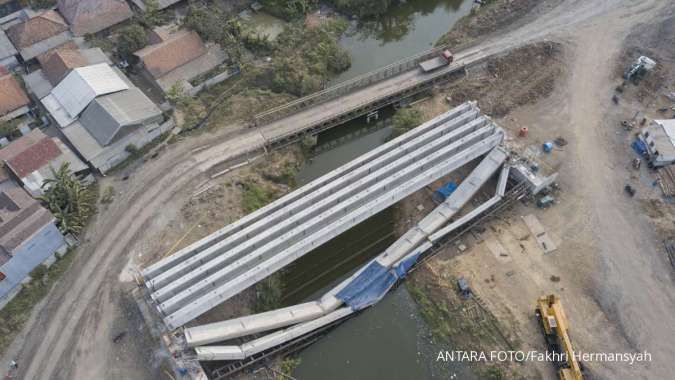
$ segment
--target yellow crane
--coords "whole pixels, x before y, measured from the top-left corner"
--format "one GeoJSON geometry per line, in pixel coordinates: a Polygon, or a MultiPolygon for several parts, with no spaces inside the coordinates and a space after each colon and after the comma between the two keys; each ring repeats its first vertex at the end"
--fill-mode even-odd
{"type": "Polygon", "coordinates": [[[542,324],[547,344],[550,350],[557,354],[566,353],[566,361],[560,362],[560,367],[558,373],[560,380],[583,380],[580,364],[574,355],[574,350],[568,332],[568,321],[566,317],[559,298],[555,295],[542,296],[537,300],[536,313],[542,324]]]}

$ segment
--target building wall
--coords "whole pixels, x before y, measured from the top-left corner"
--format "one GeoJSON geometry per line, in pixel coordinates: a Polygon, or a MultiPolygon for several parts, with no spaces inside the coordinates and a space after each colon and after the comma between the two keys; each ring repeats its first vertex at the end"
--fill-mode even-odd
{"type": "Polygon", "coordinates": [[[644,141],[650,156],[651,156],[651,162],[656,166],[663,166],[675,163],[675,154],[671,153],[673,149],[658,149],[657,145],[653,137],[656,135],[665,135],[663,127],[653,122],[640,133],[640,138],[644,141]],[[658,155],[655,154],[657,150],[660,151],[658,155]]]}
{"type": "Polygon", "coordinates": [[[131,143],[139,149],[151,142],[162,134],[171,130],[175,125],[172,118],[161,124],[153,124],[139,127],[137,131],[128,135],[108,146],[96,157],[91,160],[91,164],[103,174],[104,174],[126,159],[130,154],[126,151],[126,147],[131,143]]]}
{"type": "Polygon", "coordinates": [[[29,274],[33,269],[50,258],[61,248],[66,244],[65,239],[53,222],[51,222],[41,229],[22,245],[12,254],[12,258],[1,266],[0,270],[5,276],[4,280],[0,281],[0,299],[10,296],[12,292],[29,274]]]}

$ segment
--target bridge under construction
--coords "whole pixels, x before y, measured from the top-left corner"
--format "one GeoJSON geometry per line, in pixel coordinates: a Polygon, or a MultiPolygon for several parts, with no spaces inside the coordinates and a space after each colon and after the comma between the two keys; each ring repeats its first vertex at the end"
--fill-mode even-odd
{"type": "Polygon", "coordinates": [[[443,176],[490,151],[503,140],[503,131],[481,113],[474,103],[466,103],[429,121],[373,151],[339,168],[165,259],[145,269],[142,273],[152,298],[170,330],[179,327],[211,309],[357,224],[443,176]]]}
{"type": "Polygon", "coordinates": [[[264,313],[183,329],[185,348],[192,348],[199,361],[220,360],[241,361],[319,330],[378,302],[397,281],[401,279],[420,257],[446,236],[493,208],[504,199],[510,173],[519,182],[526,182],[532,191],[537,191],[552,180],[537,177],[524,166],[508,163],[509,153],[501,146],[505,132],[481,112],[475,102],[467,102],[432,119],[404,134],[202,239],[143,270],[142,275],[151,301],[169,330],[177,329],[279,270],[359,223],[472,161],[483,158],[452,194],[385,251],[318,300],[264,313]],[[498,176],[493,197],[456,219],[462,209],[497,172],[498,176]],[[240,345],[212,345],[265,332],[269,333],[240,345]]]}

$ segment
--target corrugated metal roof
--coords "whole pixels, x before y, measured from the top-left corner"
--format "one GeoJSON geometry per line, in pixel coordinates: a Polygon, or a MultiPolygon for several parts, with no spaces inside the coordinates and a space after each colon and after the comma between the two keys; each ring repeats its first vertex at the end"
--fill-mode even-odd
{"type": "Polygon", "coordinates": [[[71,117],[65,109],[61,105],[54,95],[51,93],[44,97],[40,100],[43,105],[60,126],[62,128],[67,126],[74,122],[76,118],[71,117]]]}
{"type": "Polygon", "coordinates": [[[0,30],[0,59],[2,59],[16,55],[18,53],[16,49],[7,36],[5,32],[0,30]]]}
{"type": "Polygon", "coordinates": [[[51,93],[58,102],[65,110],[70,118],[75,118],[81,113],[92,100],[99,96],[123,90],[130,88],[108,64],[103,63],[94,65],[82,67],[74,69],[53,89],[51,93]]]}
{"type": "Polygon", "coordinates": [[[46,77],[41,69],[33,72],[29,74],[23,76],[23,80],[25,84],[28,91],[35,95],[36,99],[41,99],[48,95],[51,91],[54,88],[46,77]]]}
{"type": "Polygon", "coordinates": [[[107,95],[97,98],[85,109],[80,118],[80,122],[96,139],[101,145],[105,146],[111,143],[120,132],[122,128],[142,124],[151,119],[161,116],[161,111],[142,91],[135,87],[133,87],[128,90],[107,95]]]}

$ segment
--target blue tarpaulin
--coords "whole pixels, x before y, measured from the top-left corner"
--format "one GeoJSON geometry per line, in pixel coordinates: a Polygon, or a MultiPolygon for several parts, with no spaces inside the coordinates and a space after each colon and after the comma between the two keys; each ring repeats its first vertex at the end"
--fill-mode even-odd
{"type": "Polygon", "coordinates": [[[646,156],[647,154],[647,147],[643,141],[639,139],[636,139],[631,145],[635,152],[641,156],[646,156]]]}
{"type": "Polygon", "coordinates": [[[418,253],[406,259],[390,270],[384,267],[376,261],[371,262],[365,269],[344,288],[335,296],[356,311],[363,309],[376,303],[384,297],[384,296],[398,280],[404,278],[409,270],[416,262],[420,254],[418,253]]]}
{"type": "Polygon", "coordinates": [[[438,202],[442,202],[455,191],[457,187],[456,183],[451,181],[445,184],[436,190],[435,191],[433,195],[434,200],[438,202]]]}

